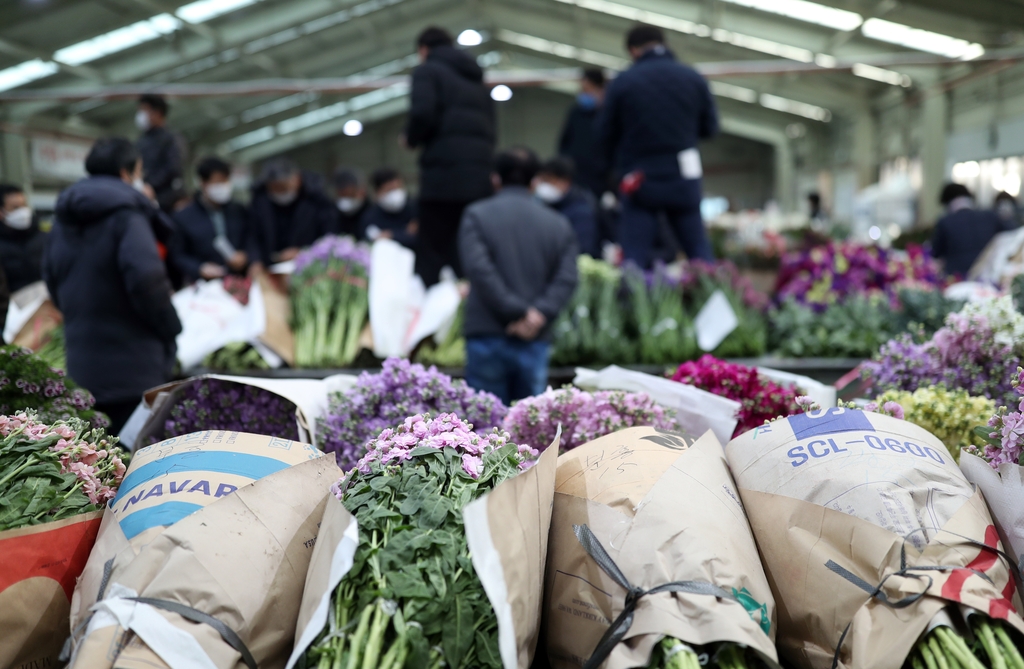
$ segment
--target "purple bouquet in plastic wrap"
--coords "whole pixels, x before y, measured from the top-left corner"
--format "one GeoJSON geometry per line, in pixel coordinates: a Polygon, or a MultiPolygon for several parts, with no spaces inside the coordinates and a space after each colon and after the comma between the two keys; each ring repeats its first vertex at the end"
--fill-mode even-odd
{"type": "Polygon", "coordinates": [[[297,256],[291,281],[296,353],[296,364],[301,367],[322,366],[342,366],[352,363],[359,350],[359,337],[366,323],[368,311],[368,280],[370,253],[368,247],[356,243],[352,238],[328,235],[297,256]]]}
{"type": "Polygon", "coordinates": [[[521,400],[512,406],[501,425],[510,435],[513,442],[542,450],[552,443],[560,424],[562,428],[560,444],[564,452],[605,435],[633,426],[650,426],[661,429],[674,429],[676,424],[660,405],[656,404],[647,394],[621,391],[598,391],[592,393],[568,386],[558,390],[549,389],[543,394],[521,400]]]}
{"type": "Polygon", "coordinates": [[[297,441],[298,435],[295,404],[268,390],[240,383],[210,378],[192,380],[177,399],[163,427],[163,433],[152,436],[149,443],[155,443],[169,438],[202,431],[215,430],[242,432],[271,436],[297,441]]]}
{"type": "Polygon", "coordinates": [[[317,431],[324,451],[335,453],[339,466],[349,470],[367,451],[367,445],[386,429],[396,429],[409,417],[421,414],[454,413],[473,426],[473,430],[481,433],[500,425],[507,409],[493,394],[472,390],[463,380],[454,380],[438,371],[435,367],[426,368],[403,359],[391,358],[384,362],[381,373],[362,373],[352,389],[334,394],[330,397],[327,412],[318,420],[317,431]]]}

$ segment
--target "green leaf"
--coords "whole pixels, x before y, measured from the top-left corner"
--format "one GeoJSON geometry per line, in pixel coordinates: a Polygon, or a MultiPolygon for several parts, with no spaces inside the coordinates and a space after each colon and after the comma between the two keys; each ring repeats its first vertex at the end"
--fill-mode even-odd
{"type": "Polygon", "coordinates": [[[474,635],[472,610],[462,599],[456,598],[454,604],[454,609],[443,625],[442,632],[442,645],[447,663],[452,668],[457,669],[463,666],[463,661],[473,641],[474,635]]]}

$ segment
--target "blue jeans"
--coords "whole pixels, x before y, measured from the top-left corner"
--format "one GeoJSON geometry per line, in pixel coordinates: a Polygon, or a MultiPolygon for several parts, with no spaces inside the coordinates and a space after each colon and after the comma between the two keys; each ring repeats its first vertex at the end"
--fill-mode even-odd
{"type": "Polygon", "coordinates": [[[466,343],[467,360],[465,370],[467,383],[475,389],[493,393],[507,405],[513,401],[544,392],[547,386],[549,343],[542,341],[526,341],[513,337],[492,336],[488,337],[468,337],[466,343]]]}
{"type": "Polygon", "coordinates": [[[639,205],[629,197],[623,197],[622,202],[622,210],[619,225],[619,238],[625,260],[631,260],[643,269],[649,267],[652,260],[651,256],[659,226],[658,219],[659,212],[664,212],[671,227],[688,258],[692,260],[713,260],[712,247],[705,229],[698,202],[693,207],[685,208],[668,207],[650,208],[639,205]]]}

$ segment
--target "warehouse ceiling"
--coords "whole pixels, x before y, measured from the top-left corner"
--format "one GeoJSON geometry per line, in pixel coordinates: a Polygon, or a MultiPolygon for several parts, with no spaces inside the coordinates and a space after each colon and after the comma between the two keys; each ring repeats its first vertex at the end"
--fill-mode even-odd
{"type": "Polygon", "coordinates": [[[639,20],[664,27],[677,54],[706,73],[731,127],[783,129],[796,122],[812,126],[865,112],[881,100],[898,98],[1024,57],[1024,0],[671,0],[197,0],[0,0],[0,120],[9,127],[27,127],[90,135],[106,132],[132,133],[133,99],[141,88],[166,86],[172,94],[172,122],[195,146],[226,151],[244,159],[256,159],[339,133],[345,121],[356,119],[366,123],[403,112],[408,91],[404,76],[415,65],[414,38],[428,23],[442,25],[463,38],[494,81],[568,89],[576,67],[596,65],[617,70],[628,65],[622,44],[624,31],[639,20]],[[243,96],[226,84],[258,81],[243,96]],[[10,100],[29,95],[54,99],[10,100]]]}

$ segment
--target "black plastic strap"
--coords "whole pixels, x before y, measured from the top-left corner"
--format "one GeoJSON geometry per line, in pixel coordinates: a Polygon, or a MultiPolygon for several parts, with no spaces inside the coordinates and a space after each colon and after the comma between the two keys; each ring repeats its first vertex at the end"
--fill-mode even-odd
{"type": "Polygon", "coordinates": [[[573,530],[579,542],[587,553],[609,577],[627,591],[624,607],[622,612],[612,623],[597,645],[591,656],[584,665],[582,669],[597,669],[607,658],[615,647],[624,637],[632,625],[635,609],[640,599],[646,595],[664,592],[682,592],[692,594],[707,595],[730,601],[739,602],[735,596],[715,584],[705,581],[687,581],[671,582],[646,590],[632,586],[587,525],[574,525],[573,530]]]}
{"type": "Polygon", "coordinates": [[[257,664],[251,653],[235,631],[216,618],[189,606],[177,602],[153,598],[137,597],[126,599],[174,613],[192,622],[208,625],[218,632],[224,641],[241,655],[243,661],[249,669],[258,669],[257,664]]]}

